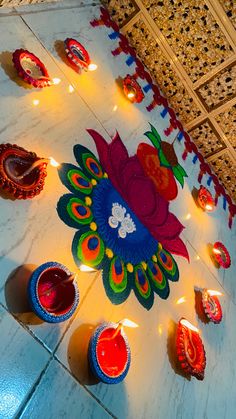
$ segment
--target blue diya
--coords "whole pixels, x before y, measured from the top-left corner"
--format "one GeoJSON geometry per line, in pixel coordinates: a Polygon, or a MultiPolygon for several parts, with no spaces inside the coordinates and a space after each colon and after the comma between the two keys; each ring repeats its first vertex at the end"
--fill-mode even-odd
{"type": "Polygon", "coordinates": [[[114,323],[103,323],[97,327],[90,340],[88,355],[90,367],[94,375],[101,381],[108,384],[116,384],[124,380],[129,370],[131,359],[131,355],[128,340],[123,330],[122,326],[114,323]]]}
{"type": "Polygon", "coordinates": [[[67,267],[56,262],[48,262],[38,267],[31,275],[28,286],[28,293],[29,299],[32,309],[38,317],[47,322],[52,323],[57,323],[62,322],[70,318],[77,308],[79,301],[79,293],[76,281],[75,280],[75,275],[70,272],[67,267]]]}

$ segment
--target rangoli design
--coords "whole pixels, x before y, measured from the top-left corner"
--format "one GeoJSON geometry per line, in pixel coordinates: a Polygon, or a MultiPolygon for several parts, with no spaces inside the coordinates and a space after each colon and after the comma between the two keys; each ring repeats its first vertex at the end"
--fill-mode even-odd
{"type": "Polygon", "coordinates": [[[63,184],[73,193],[62,196],[58,203],[58,212],[61,219],[68,225],[78,230],[75,235],[72,245],[73,256],[77,265],[84,264],[94,268],[103,270],[103,282],[107,295],[114,304],[119,304],[126,300],[132,289],[141,304],[148,309],[152,307],[154,299],[154,292],[166,300],[169,294],[169,287],[168,280],[178,281],[179,275],[178,267],[171,253],[183,256],[188,259],[187,249],[179,236],[184,228],[175,215],[169,211],[169,202],[158,191],[152,178],[143,167],[140,148],[137,155],[130,157],[121,139],[117,133],[110,144],[96,131],[89,129],[88,132],[95,142],[99,159],[88,149],[80,145],[74,146],[74,154],[79,167],[69,164],[63,164],[59,172],[63,184]]]}

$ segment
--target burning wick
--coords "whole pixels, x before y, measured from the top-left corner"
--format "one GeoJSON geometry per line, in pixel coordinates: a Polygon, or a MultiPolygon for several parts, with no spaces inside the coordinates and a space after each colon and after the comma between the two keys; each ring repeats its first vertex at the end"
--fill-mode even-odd
{"type": "Polygon", "coordinates": [[[222,296],[223,294],[221,292],[213,290],[207,290],[208,295],[211,296],[222,296]]]}
{"type": "Polygon", "coordinates": [[[110,340],[116,338],[117,335],[122,331],[124,326],[134,328],[140,327],[136,323],[128,319],[123,319],[118,323],[113,335],[111,336],[113,337],[104,338],[99,341],[105,341],[110,340]]]}
{"type": "Polygon", "coordinates": [[[54,167],[59,167],[60,165],[56,160],[51,157],[49,158],[43,158],[36,161],[23,173],[20,175],[16,176],[16,179],[20,180],[27,176],[34,170],[40,166],[44,164],[48,164],[49,163],[54,167]]]}
{"type": "Polygon", "coordinates": [[[185,319],[181,319],[180,323],[184,326],[193,331],[197,333],[199,333],[199,330],[188,321],[185,319]]]}
{"type": "Polygon", "coordinates": [[[205,208],[207,211],[211,211],[213,208],[211,205],[207,204],[206,204],[205,208]]]}
{"type": "Polygon", "coordinates": [[[84,264],[80,265],[79,269],[81,270],[79,271],[86,272],[94,272],[97,270],[86,265],[82,265],[84,264]]]}
{"type": "Polygon", "coordinates": [[[95,71],[96,70],[98,66],[94,63],[90,63],[88,66],[88,70],[91,71],[95,71]]]}
{"type": "Polygon", "coordinates": [[[213,248],[213,253],[220,255],[221,253],[221,251],[217,249],[213,248]]]}
{"type": "Polygon", "coordinates": [[[54,85],[56,85],[60,84],[61,80],[60,78],[53,78],[52,80],[54,85]]]}

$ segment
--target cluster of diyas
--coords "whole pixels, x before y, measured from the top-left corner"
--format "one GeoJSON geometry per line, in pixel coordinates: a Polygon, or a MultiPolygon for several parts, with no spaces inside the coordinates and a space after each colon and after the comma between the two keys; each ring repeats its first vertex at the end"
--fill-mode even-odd
{"type": "Polygon", "coordinates": [[[80,145],[74,146],[74,153],[79,167],[69,164],[63,164],[59,172],[62,181],[72,193],[63,196],[58,203],[58,212],[63,221],[71,227],[78,229],[73,241],[72,250],[76,265],[84,264],[97,269],[102,269],[104,286],[108,296],[115,305],[124,301],[133,289],[137,298],[143,306],[149,309],[153,306],[154,292],[166,300],[169,294],[169,280],[177,281],[179,277],[178,267],[171,253],[175,253],[183,256],[188,257],[187,249],[179,236],[184,227],[169,210],[169,203],[158,192],[151,178],[147,176],[137,155],[130,157],[118,133],[109,145],[100,134],[93,130],[87,130],[95,142],[99,156],[99,161],[90,150],[80,145]]]}

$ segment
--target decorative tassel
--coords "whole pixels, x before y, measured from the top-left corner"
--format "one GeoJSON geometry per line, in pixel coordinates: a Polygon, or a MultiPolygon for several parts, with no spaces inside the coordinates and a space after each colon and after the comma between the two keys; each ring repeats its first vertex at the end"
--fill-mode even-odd
{"type": "Polygon", "coordinates": [[[119,38],[120,35],[119,32],[113,32],[108,35],[108,37],[112,40],[119,38]]]}
{"type": "Polygon", "coordinates": [[[198,182],[201,183],[203,175],[204,175],[204,171],[202,170],[200,170],[198,177],[198,182]]]}
{"type": "Polygon", "coordinates": [[[156,101],[154,99],[153,102],[148,106],[146,108],[148,112],[152,111],[157,105],[156,101]]]}
{"type": "Polygon", "coordinates": [[[188,151],[186,147],[182,155],[182,159],[185,160],[186,160],[188,153],[188,151]]]}
{"type": "Polygon", "coordinates": [[[226,210],[227,201],[224,195],[223,197],[223,209],[226,210]]]}
{"type": "Polygon", "coordinates": [[[90,23],[92,27],[104,26],[105,24],[105,22],[101,19],[96,19],[90,22],[90,23]]]}
{"type": "Polygon", "coordinates": [[[171,124],[168,128],[164,130],[165,135],[168,136],[169,136],[174,129],[173,125],[171,124]]]}
{"type": "Polygon", "coordinates": [[[161,112],[160,114],[162,118],[166,118],[164,117],[166,116],[168,112],[168,108],[164,108],[161,112]]]}
{"type": "Polygon", "coordinates": [[[143,87],[144,92],[146,93],[150,90],[152,89],[152,85],[151,84],[147,84],[147,85],[143,87]]]}
{"type": "Polygon", "coordinates": [[[218,202],[219,195],[216,191],[214,202],[215,202],[215,206],[217,206],[218,202]]]}
{"type": "Polygon", "coordinates": [[[198,156],[196,154],[193,158],[192,162],[194,163],[192,164],[196,164],[197,160],[198,160],[198,156]]]}
{"type": "Polygon", "coordinates": [[[115,49],[116,50],[111,51],[111,52],[113,56],[117,56],[121,54],[120,53],[123,51],[121,47],[120,46],[115,49]]]}
{"type": "Polygon", "coordinates": [[[207,181],[207,185],[210,186],[212,181],[212,177],[210,175],[207,181]]]}
{"type": "Polygon", "coordinates": [[[129,56],[126,61],[126,63],[129,67],[130,66],[135,62],[135,57],[131,56],[129,56]]]}
{"type": "Polygon", "coordinates": [[[179,142],[183,139],[184,135],[182,131],[181,130],[177,136],[177,139],[179,142]]]}

